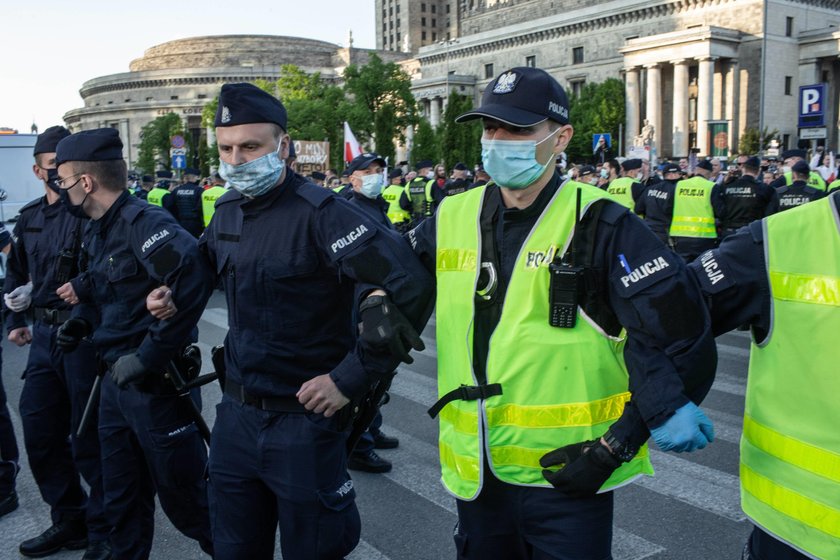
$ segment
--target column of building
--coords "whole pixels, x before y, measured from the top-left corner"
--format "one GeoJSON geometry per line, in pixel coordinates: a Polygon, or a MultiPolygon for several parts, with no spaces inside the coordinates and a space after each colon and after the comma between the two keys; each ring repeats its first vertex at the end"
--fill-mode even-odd
{"type": "Polygon", "coordinates": [[[732,59],[726,64],[725,87],[725,91],[726,109],[724,117],[729,124],[729,150],[730,154],[736,154],[738,151],[739,129],[738,109],[739,103],[738,103],[740,87],[740,71],[739,64],[737,59],[732,59]]]}
{"type": "Polygon", "coordinates": [[[680,59],[670,62],[673,66],[673,79],[674,83],[673,100],[673,123],[672,146],[672,155],[679,157],[688,156],[689,142],[688,119],[688,61],[684,59],[680,59]]]}
{"type": "Polygon", "coordinates": [[[697,147],[702,155],[709,155],[711,148],[711,144],[708,135],[708,121],[712,119],[714,95],[713,91],[714,83],[714,68],[716,57],[699,57],[698,82],[697,117],[697,147]]]}
{"type": "Polygon", "coordinates": [[[636,67],[625,69],[625,87],[626,91],[625,100],[625,105],[626,125],[624,146],[626,151],[633,144],[635,136],[639,134],[640,124],[639,120],[640,102],[639,69],[636,67]]]}
{"type": "Polygon", "coordinates": [[[646,113],[646,117],[648,121],[654,128],[654,132],[653,143],[658,154],[661,150],[662,127],[661,108],[662,101],[661,80],[661,66],[658,63],[646,66],[647,80],[646,113]]]}

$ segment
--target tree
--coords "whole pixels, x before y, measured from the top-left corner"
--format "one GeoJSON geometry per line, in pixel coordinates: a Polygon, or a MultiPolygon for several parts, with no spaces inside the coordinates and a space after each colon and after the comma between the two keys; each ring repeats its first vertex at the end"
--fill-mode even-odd
{"type": "Polygon", "coordinates": [[[429,122],[425,119],[420,119],[415,132],[411,154],[412,165],[423,160],[439,161],[440,157],[437,134],[429,122]]]}
{"type": "Polygon", "coordinates": [[[374,131],[374,135],[376,139],[376,152],[387,161],[390,166],[394,166],[395,150],[392,133],[395,127],[396,116],[392,105],[388,104],[383,104],[375,114],[374,131]]]}
{"type": "Polygon", "coordinates": [[[415,100],[410,90],[410,77],[395,63],[385,63],[376,54],[371,54],[368,64],[360,67],[354,64],[349,65],[344,72],[344,91],[349,102],[345,107],[345,116],[360,142],[375,138],[379,144],[397,139],[404,141],[406,128],[417,123],[418,119],[415,100]],[[387,131],[384,122],[380,121],[379,136],[387,136],[387,138],[377,137],[377,113],[385,107],[389,106],[394,118],[387,117],[389,126],[387,131]]]}
{"type": "Polygon", "coordinates": [[[460,124],[455,122],[456,117],[474,108],[470,97],[451,92],[444,112],[442,125],[440,129],[441,156],[446,166],[450,169],[455,163],[462,162],[471,167],[481,159],[480,139],[482,133],[481,120],[475,120],[460,124]]]}
{"type": "Polygon", "coordinates": [[[757,128],[747,128],[741,136],[739,142],[739,153],[744,154],[757,154],[761,146],[768,146],[771,140],[777,137],[780,132],[776,129],[770,131],[765,127],[762,134],[757,128]]]}
{"type": "Polygon", "coordinates": [[[169,113],[155,119],[142,128],[141,135],[142,139],[139,148],[139,154],[137,167],[145,173],[153,174],[157,168],[157,164],[161,163],[166,170],[170,170],[171,164],[169,153],[172,135],[183,135],[183,123],[180,117],[174,113],[169,113]]]}
{"type": "Polygon", "coordinates": [[[620,79],[611,78],[599,84],[590,83],[583,86],[580,96],[573,96],[570,100],[570,121],[576,131],[566,151],[569,161],[580,163],[592,159],[592,139],[594,134],[603,133],[610,133],[614,141],[612,150],[617,151],[620,125],[624,123],[625,117],[625,105],[624,86],[620,79]]]}

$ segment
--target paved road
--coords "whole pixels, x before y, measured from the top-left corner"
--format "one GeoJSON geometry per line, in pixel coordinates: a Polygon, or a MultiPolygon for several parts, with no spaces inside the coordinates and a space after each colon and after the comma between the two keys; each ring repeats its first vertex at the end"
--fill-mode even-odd
{"type": "MultiPolygon", "coordinates": [[[[641,480],[617,491],[614,542],[614,560],[736,559],[751,528],[739,507],[738,474],[738,442],[741,430],[749,341],[747,333],[732,333],[718,339],[719,364],[716,382],[703,407],[715,423],[717,441],[705,450],[685,456],[651,451],[657,477],[641,480]]],[[[454,501],[440,485],[436,445],[437,425],[424,412],[435,401],[435,352],[433,321],[424,333],[427,348],[411,366],[401,367],[392,387],[392,400],[384,410],[384,430],[400,438],[400,448],[381,452],[396,465],[391,473],[381,475],[354,473],[363,525],[361,543],[351,556],[351,560],[436,560],[453,558],[452,529],[456,520],[454,501]]],[[[37,534],[48,526],[48,511],[41,501],[24,457],[18,485],[22,508],[0,520],[0,560],[18,559],[17,546],[21,540],[37,534]]],[[[206,558],[194,543],[177,532],[158,508],[155,542],[152,557],[160,560],[206,558]]],[[[226,311],[223,297],[216,291],[200,323],[200,345],[205,353],[205,370],[209,369],[208,349],[223,340],[226,329],[226,311]]],[[[17,406],[21,385],[19,375],[25,364],[27,351],[3,342],[3,375],[21,445],[17,406]]],[[[214,404],[221,398],[216,384],[204,388],[204,414],[211,426],[215,416],[214,404]]],[[[50,557],[58,559],[80,558],[82,554],[66,552],[50,557]]]]}

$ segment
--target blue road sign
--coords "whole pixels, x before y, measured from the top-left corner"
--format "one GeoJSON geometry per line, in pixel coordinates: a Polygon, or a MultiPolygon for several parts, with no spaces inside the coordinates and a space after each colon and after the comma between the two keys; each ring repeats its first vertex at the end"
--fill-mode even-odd
{"type": "Polygon", "coordinates": [[[594,154],[599,146],[599,142],[603,139],[605,148],[611,148],[611,133],[598,133],[594,134],[593,133],[592,148],[594,154]]]}
{"type": "Polygon", "coordinates": [[[172,155],[172,163],[171,167],[174,169],[185,169],[185,161],[186,159],[184,155],[172,155]]]}
{"type": "Polygon", "coordinates": [[[813,84],[815,85],[800,86],[799,91],[799,101],[798,124],[799,128],[820,127],[825,126],[825,104],[826,100],[825,89],[825,84],[813,84]]]}

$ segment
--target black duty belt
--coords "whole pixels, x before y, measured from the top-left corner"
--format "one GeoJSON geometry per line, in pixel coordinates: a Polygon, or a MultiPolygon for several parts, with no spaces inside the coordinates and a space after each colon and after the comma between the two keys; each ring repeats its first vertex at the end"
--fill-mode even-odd
{"type": "Polygon", "coordinates": [[[58,325],[62,324],[70,318],[71,314],[71,310],[67,310],[39,307],[34,307],[34,321],[41,321],[51,325],[58,325]]]}
{"type": "Polygon", "coordinates": [[[498,383],[473,386],[462,385],[456,389],[449,392],[442,397],[427,411],[431,418],[435,418],[446,405],[451,402],[457,400],[469,401],[488,398],[492,396],[497,396],[502,394],[502,386],[498,383]]]}
{"type": "Polygon", "coordinates": [[[273,412],[300,413],[304,413],[308,412],[304,406],[294,397],[258,397],[250,394],[240,385],[227,378],[223,392],[238,402],[249,405],[262,410],[273,412]]]}

